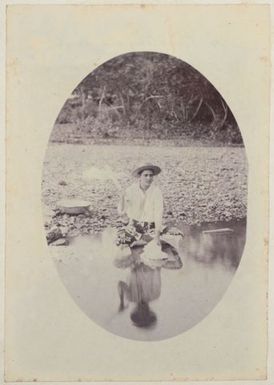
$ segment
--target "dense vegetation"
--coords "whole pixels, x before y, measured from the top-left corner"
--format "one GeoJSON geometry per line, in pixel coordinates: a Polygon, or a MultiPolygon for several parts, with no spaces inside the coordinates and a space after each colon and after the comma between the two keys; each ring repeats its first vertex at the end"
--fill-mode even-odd
{"type": "Polygon", "coordinates": [[[68,142],[70,138],[74,138],[83,143],[100,139],[115,141],[140,139],[145,140],[163,140],[170,139],[199,141],[203,143],[231,145],[242,145],[242,138],[234,117],[225,101],[208,80],[192,67],[186,63],[168,55],[149,52],[138,52],[119,56],[103,64],[86,77],[74,90],[71,97],[67,100],[58,117],[51,137],[52,141],[68,142]]]}

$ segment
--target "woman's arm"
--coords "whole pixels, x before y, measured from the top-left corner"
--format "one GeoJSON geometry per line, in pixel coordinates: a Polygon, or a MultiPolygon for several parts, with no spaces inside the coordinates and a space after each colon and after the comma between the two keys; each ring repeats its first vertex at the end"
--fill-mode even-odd
{"type": "Polygon", "coordinates": [[[120,198],[117,209],[121,220],[124,224],[126,224],[130,221],[129,220],[128,216],[126,212],[125,199],[125,194],[127,193],[123,193],[120,197],[120,198]]]}
{"type": "Polygon", "coordinates": [[[177,256],[173,259],[175,260],[168,260],[164,263],[163,267],[167,269],[181,269],[183,266],[183,264],[180,257],[178,256],[177,256]]]}
{"type": "Polygon", "coordinates": [[[158,245],[160,242],[160,240],[159,239],[162,228],[162,221],[164,204],[163,203],[163,196],[161,191],[159,190],[161,189],[157,189],[155,194],[154,207],[154,214],[155,230],[155,234],[158,245]]]}
{"type": "Polygon", "coordinates": [[[172,246],[164,241],[161,240],[161,248],[163,252],[167,253],[167,254],[169,257],[162,267],[169,269],[180,269],[184,266],[183,265],[182,261],[176,249],[172,246]]]}
{"type": "Polygon", "coordinates": [[[122,193],[119,200],[118,207],[117,206],[118,213],[119,215],[123,215],[125,210],[125,193],[122,193]]]}

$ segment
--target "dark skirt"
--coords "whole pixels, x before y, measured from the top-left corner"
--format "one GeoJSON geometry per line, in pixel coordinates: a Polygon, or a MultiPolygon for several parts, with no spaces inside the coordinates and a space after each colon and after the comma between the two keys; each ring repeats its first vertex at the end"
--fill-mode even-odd
{"type": "Polygon", "coordinates": [[[159,298],[161,291],[161,278],[160,269],[153,269],[149,267],[144,264],[140,264],[132,269],[130,274],[128,284],[127,297],[129,301],[137,303],[144,302],[149,302],[159,298]]]}

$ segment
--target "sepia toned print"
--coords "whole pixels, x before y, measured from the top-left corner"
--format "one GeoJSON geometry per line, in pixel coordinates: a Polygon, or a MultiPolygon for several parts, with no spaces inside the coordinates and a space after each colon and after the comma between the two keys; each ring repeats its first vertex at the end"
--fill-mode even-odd
{"type": "Polygon", "coordinates": [[[96,69],[77,86],[60,111],[51,135],[44,165],[43,190],[46,237],[61,279],[77,304],[88,316],[106,329],[124,337],[145,340],[165,339],[189,329],[205,317],[220,300],[240,262],[245,242],[247,202],[247,164],[243,140],[237,122],[225,101],[209,81],[188,64],[169,55],[150,52],[135,52],[116,57],[96,69]]]}
{"type": "MultiPolygon", "coordinates": [[[[7,142],[7,169],[5,289],[5,381],[22,383],[100,381],[243,381],[267,379],[267,292],[268,208],[269,62],[270,7],[263,5],[68,5],[12,5],[7,6],[7,101],[6,106],[7,142]],[[150,218],[127,224],[121,209],[128,190],[140,180],[133,172],[149,163],[160,168],[161,172],[153,177],[153,185],[159,189],[163,199],[162,226],[158,239],[148,242],[148,236],[156,237],[150,218]],[[125,76],[136,86],[146,73],[148,81],[152,71],[143,63],[154,55],[154,67],[175,70],[181,66],[199,81],[204,80],[203,97],[176,91],[183,82],[174,83],[171,94],[165,83],[168,76],[158,77],[154,91],[130,93],[125,83],[125,76]],[[139,248],[119,244],[119,234],[127,238],[146,238],[139,248]],[[110,90],[106,74],[117,77],[125,70],[124,61],[130,69],[110,90]],[[211,124],[225,121],[224,130],[211,131],[211,124]],[[85,92],[85,79],[91,79],[93,93],[85,92]],[[119,107],[126,103],[129,94],[129,114],[119,107]],[[175,114],[167,115],[174,100],[175,114]],[[123,98],[112,99],[122,88],[123,98]],[[144,100],[151,95],[164,98],[150,98],[139,108],[144,100]]],[[[133,217],[139,211],[130,210],[127,202],[124,209],[133,217]]]]}

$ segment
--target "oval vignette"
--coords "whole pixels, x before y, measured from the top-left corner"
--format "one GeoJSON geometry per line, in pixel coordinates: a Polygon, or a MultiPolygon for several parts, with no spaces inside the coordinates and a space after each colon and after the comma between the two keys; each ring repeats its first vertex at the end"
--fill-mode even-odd
{"type": "Polygon", "coordinates": [[[51,257],[68,292],[83,312],[93,321],[108,331],[125,338],[147,341],[170,338],[190,329],[206,317],[222,298],[240,262],[246,240],[247,184],[248,168],[243,139],[234,116],[224,99],[209,81],[189,64],[170,55],[153,52],[132,52],[115,57],[96,68],[75,88],[64,104],[53,127],[44,161],[42,188],[42,200],[46,235],[51,257]],[[153,183],[144,189],[140,177],[131,176],[137,167],[151,162],[162,170],[158,175],[152,175],[153,183]],[[122,223],[117,207],[125,191],[128,200],[122,208],[128,216],[135,214],[137,222],[129,228],[122,223]],[[137,239],[148,240],[155,236],[153,222],[158,229],[159,213],[162,220],[161,246],[152,240],[143,247],[132,247],[132,242],[137,239]],[[117,245],[118,234],[126,234],[134,237],[122,247],[117,245]],[[163,196],[164,210],[156,209],[159,198],[151,198],[156,190],[163,196]],[[139,201],[146,202],[140,209],[139,201]]]}

